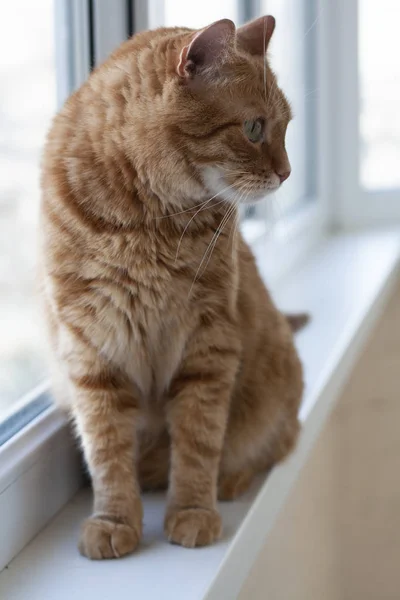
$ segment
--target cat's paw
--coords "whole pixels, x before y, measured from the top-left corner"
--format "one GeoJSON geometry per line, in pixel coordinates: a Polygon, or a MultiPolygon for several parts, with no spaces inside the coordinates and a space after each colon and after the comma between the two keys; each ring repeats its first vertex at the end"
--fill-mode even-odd
{"type": "Polygon", "coordinates": [[[133,552],[139,543],[141,535],[141,527],[135,528],[129,525],[123,523],[119,523],[112,519],[91,517],[82,524],[80,539],[78,547],[81,554],[93,560],[117,558],[133,552]]]}
{"type": "Polygon", "coordinates": [[[198,546],[205,546],[210,544],[217,540],[221,535],[222,531],[222,524],[220,515],[216,510],[199,508],[189,508],[187,509],[170,509],[166,515],[164,527],[168,540],[172,543],[178,544],[188,548],[192,548],[198,546]]]}
{"type": "Polygon", "coordinates": [[[253,479],[253,473],[249,471],[243,471],[241,472],[232,474],[222,475],[218,483],[218,499],[221,501],[230,501],[234,500],[246,492],[249,488],[253,479]]]}

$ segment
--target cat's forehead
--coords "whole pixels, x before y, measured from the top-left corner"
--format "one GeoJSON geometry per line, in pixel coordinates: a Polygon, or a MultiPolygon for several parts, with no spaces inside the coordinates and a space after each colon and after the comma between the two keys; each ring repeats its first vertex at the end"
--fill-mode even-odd
{"type": "Polygon", "coordinates": [[[260,61],[258,65],[258,89],[259,93],[266,105],[266,109],[278,116],[282,111],[290,113],[290,106],[286,98],[279,85],[277,77],[270,67],[266,57],[262,62],[260,61]]]}
{"type": "Polygon", "coordinates": [[[286,97],[280,88],[276,77],[267,64],[265,66],[257,65],[256,69],[249,69],[245,72],[242,72],[237,79],[233,81],[233,89],[230,90],[231,97],[236,100],[238,108],[247,111],[249,119],[255,116],[261,116],[274,121],[290,121],[292,117],[290,105],[286,97]]]}

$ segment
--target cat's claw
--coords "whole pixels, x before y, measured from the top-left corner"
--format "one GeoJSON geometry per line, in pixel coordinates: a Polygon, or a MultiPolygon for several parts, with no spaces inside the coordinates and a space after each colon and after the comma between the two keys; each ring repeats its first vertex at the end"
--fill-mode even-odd
{"type": "Polygon", "coordinates": [[[205,546],[210,544],[217,540],[221,535],[222,531],[222,524],[220,515],[216,510],[199,508],[189,508],[187,509],[172,509],[168,511],[165,521],[165,532],[170,542],[181,545],[188,548],[193,548],[199,546],[205,546]]]}
{"type": "Polygon", "coordinates": [[[117,523],[111,520],[103,519],[93,517],[86,520],[82,526],[80,539],[78,547],[81,554],[93,560],[118,558],[134,551],[139,544],[141,532],[127,524],[117,523]]]}

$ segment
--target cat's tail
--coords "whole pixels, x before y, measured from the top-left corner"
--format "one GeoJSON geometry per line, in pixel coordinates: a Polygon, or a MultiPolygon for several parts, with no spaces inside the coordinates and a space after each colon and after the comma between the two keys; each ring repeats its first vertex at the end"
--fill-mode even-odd
{"type": "Polygon", "coordinates": [[[291,328],[293,332],[297,332],[306,326],[309,322],[311,318],[309,313],[298,313],[294,314],[286,314],[284,315],[291,328]]]}

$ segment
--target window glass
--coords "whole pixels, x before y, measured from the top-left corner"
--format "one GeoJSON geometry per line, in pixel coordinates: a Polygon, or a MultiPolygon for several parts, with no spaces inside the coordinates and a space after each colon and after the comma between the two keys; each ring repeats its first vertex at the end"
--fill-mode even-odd
{"type": "Polygon", "coordinates": [[[316,101],[319,93],[316,84],[315,35],[318,18],[316,13],[314,0],[262,0],[262,14],[272,14],[276,20],[276,28],[269,47],[269,55],[270,63],[278,78],[278,83],[290,101],[294,118],[288,127],[286,143],[292,170],[291,176],[280,190],[275,194],[274,205],[278,218],[303,199],[313,196],[315,192],[316,154],[316,101]]]}
{"type": "Polygon", "coordinates": [[[191,2],[187,0],[166,0],[164,4],[164,8],[165,26],[171,27],[174,26],[183,26],[197,29],[210,24],[217,20],[224,18],[229,18],[238,24],[239,20],[239,12],[238,7],[239,3],[235,0],[204,0],[200,2],[191,2]]]}
{"type": "Polygon", "coordinates": [[[399,34],[400,4],[399,0],[363,0],[358,3],[359,11],[359,65],[360,87],[360,173],[361,183],[366,189],[400,188],[400,180],[400,39],[399,34]]]}
{"type": "Polygon", "coordinates": [[[52,0],[19,0],[15,2],[1,2],[0,10],[0,229],[0,421],[4,419],[20,398],[45,377],[42,327],[38,315],[35,285],[36,255],[36,231],[40,193],[39,186],[39,174],[40,158],[46,132],[56,108],[56,86],[54,40],[54,10],[52,0]]]}

